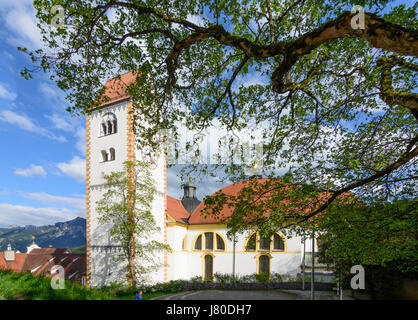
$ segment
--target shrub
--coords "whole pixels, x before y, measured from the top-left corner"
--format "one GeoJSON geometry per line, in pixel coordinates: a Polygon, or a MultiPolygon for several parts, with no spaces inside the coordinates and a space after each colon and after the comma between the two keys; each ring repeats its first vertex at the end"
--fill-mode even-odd
{"type": "Polygon", "coordinates": [[[182,291],[184,287],[184,281],[182,280],[172,280],[169,282],[164,284],[163,289],[164,292],[167,292],[174,293],[182,291]]]}
{"type": "Polygon", "coordinates": [[[269,282],[270,278],[269,274],[267,273],[262,272],[262,273],[257,274],[256,277],[257,282],[269,282]]]}
{"type": "Polygon", "coordinates": [[[238,283],[252,283],[257,281],[256,275],[254,272],[253,274],[240,276],[238,278],[238,283]]]}
{"type": "Polygon", "coordinates": [[[232,274],[227,274],[215,273],[214,276],[215,282],[222,283],[234,283],[235,280],[236,282],[236,278],[233,277],[232,274]]]}
{"type": "Polygon", "coordinates": [[[282,276],[278,273],[272,273],[270,279],[271,282],[281,282],[283,281],[282,276]]]}
{"type": "Polygon", "coordinates": [[[190,280],[191,282],[196,283],[201,283],[202,281],[202,277],[200,276],[194,276],[196,277],[192,277],[190,280]]]}

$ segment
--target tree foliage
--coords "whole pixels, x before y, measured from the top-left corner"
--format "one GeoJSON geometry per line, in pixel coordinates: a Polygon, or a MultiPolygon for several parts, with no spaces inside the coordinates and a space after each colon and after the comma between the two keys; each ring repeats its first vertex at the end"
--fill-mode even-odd
{"type": "MultiPolygon", "coordinates": [[[[67,92],[71,113],[85,113],[105,99],[103,81],[129,71],[137,71],[137,80],[129,89],[138,118],[146,118],[149,126],[137,121],[138,143],[156,145],[160,142],[157,138],[157,130],[171,128],[176,131],[175,121],[183,121],[189,129],[203,130],[216,122],[229,130],[245,130],[262,129],[264,138],[263,175],[275,178],[287,171],[294,185],[312,185],[310,197],[319,196],[324,189],[331,195],[309,211],[299,211],[299,218],[305,221],[322,212],[338,197],[352,191],[360,195],[389,199],[401,191],[406,195],[416,193],[418,125],[417,65],[416,60],[418,53],[417,4],[370,0],[357,1],[347,0],[269,0],[265,1],[185,0],[162,1],[118,0],[35,0],[34,4],[43,34],[46,49],[29,53],[37,67],[24,70],[23,75],[27,77],[37,68],[50,72],[60,88],[67,92]],[[353,28],[351,22],[358,17],[349,11],[356,4],[365,8],[365,29],[353,28]],[[50,23],[58,12],[51,11],[52,5],[62,5],[65,24],[55,29],[50,23]]],[[[234,181],[245,178],[245,167],[232,164],[220,166],[225,176],[234,181]]],[[[201,169],[191,165],[190,170],[201,169]]]]}
{"type": "Polygon", "coordinates": [[[317,227],[321,234],[321,258],[349,274],[350,267],[358,264],[382,267],[395,265],[397,272],[418,272],[418,259],[416,253],[418,246],[418,222],[416,218],[418,212],[417,199],[395,201],[391,203],[379,203],[372,206],[356,205],[348,205],[333,206],[326,215],[317,220],[317,227]]]}
{"type": "Polygon", "coordinates": [[[146,281],[149,274],[162,266],[160,260],[159,262],[156,254],[167,247],[163,244],[152,239],[152,235],[160,231],[156,224],[151,211],[152,207],[152,202],[154,198],[155,186],[147,165],[139,161],[135,163],[128,161],[124,163],[124,170],[117,172],[113,172],[105,176],[105,185],[106,191],[98,202],[96,209],[99,216],[98,222],[110,225],[110,234],[113,241],[122,248],[122,253],[115,259],[118,261],[126,262],[127,270],[126,276],[129,284],[134,285],[138,283],[146,281]]]}

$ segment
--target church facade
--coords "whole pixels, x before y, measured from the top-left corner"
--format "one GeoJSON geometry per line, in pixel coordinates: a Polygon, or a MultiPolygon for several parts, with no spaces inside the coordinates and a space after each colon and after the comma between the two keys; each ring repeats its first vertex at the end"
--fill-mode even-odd
{"type": "MultiPolygon", "coordinates": [[[[109,226],[99,223],[95,205],[104,193],[104,175],[121,169],[125,160],[140,160],[150,162],[150,168],[156,187],[152,209],[153,216],[161,232],[153,236],[155,240],[169,245],[171,250],[165,250],[157,259],[165,266],[153,274],[151,281],[155,283],[181,279],[187,280],[194,277],[211,278],[215,273],[245,275],[263,272],[285,274],[294,276],[301,271],[304,248],[307,253],[311,252],[311,240],[304,244],[299,236],[292,237],[277,233],[267,239],[256,233],[237,235],[235,239],[228,238],[226,225],[221,224],[212,218],[205,219],[202,215],[203,203],[197,199],[195,186],[188,182],[184,187],[184,195],[182,199],[176,199],[167,195],[167,172],[165,154],[154,156],[151,162],[148,152],[135,149],[135,139],[133,128],[133,112],[130,98],[123,89],[134,80],[132,73],[121,75],[121,80],[110,80],[105,84],[109,100],[86,116],[86,162],[87,166],[86,177],[87,258],[87,284],[96,287],[123,281],[127,263],[115,262],[116,256],[120,254],[121,248],[113,242],[109,234],[109,226]]],[[[226,193],[232,194],[242,187],[243,182],[228,186],[222,189],[226,193]]]]}

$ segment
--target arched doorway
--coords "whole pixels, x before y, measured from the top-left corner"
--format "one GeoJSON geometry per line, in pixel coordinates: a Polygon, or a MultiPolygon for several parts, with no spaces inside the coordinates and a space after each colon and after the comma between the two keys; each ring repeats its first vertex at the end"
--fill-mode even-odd
{"type": "Polygon", "coordinates": [[[267,255],[261,255],[259,258],[259,273],[267,273],[269,276],[270,274],[270,257],[267,255]]]}
{"type": "Polygon", "coordinates": [[[213,279],[213,257],[210,255],[206,255],[204,258],[204,280],[213,279]]]}

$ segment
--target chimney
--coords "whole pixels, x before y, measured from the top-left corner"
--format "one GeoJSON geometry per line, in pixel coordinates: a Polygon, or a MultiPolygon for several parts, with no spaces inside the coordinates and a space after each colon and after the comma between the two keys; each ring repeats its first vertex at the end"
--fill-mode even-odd
{"type": "Polygon", "coordinates": [[[9,243],[7,249],[4,253],[4,256],[6,261],[15,261],[15,251],[11,249],[11,245],[9,243]]]}

